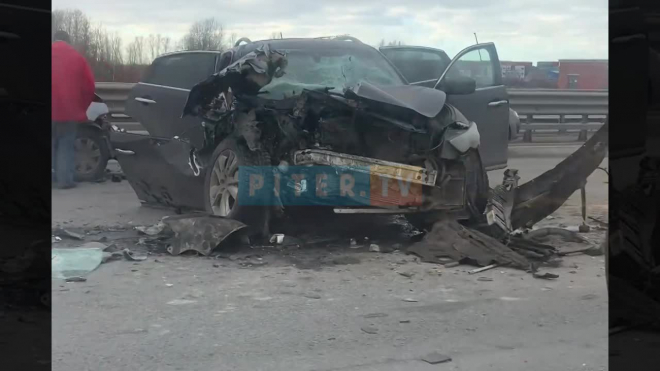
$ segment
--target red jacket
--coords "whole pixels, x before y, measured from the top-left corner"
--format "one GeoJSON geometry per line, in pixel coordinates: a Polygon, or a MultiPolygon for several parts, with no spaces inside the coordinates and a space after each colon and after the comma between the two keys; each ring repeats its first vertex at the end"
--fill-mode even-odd
{"type": "Polygon", "coordinates": [[[53,122],[85,122],[88,120],[86,112],[94,98],[95,88],[95,84],[93,74],[90,67],[84,57],[80,54],[71,46],[64,42],[59,41],[52,44],[52,107],[51,109],[53,122]]]}

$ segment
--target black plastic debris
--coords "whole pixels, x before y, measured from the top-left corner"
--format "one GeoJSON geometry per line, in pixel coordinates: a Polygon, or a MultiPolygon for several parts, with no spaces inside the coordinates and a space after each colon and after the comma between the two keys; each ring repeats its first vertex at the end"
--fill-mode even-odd
{"type": "Polygon", "coordinates": [[[428,363],[433,365],[443,363],[449,362],[453,359],[452,358],[446,355],[435,352],[430,354],[423,357],[422,360],[428,363]]]}
{"type": "Polygon", "coordinates": [[[230,235],[246,227],[246,225],[236,220],[212,215],[200,214],[190,214],[186,215],[181,215],[171,216],[163,218],[163,222],[172,229],[175,234],[167,251],[173,255],[178,255],[187,251],[196,251],[201,254],[206,256],[230,235]]]}

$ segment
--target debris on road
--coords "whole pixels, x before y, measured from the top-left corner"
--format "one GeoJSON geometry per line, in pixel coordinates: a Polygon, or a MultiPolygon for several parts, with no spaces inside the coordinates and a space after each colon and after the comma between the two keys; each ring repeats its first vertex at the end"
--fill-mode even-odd
{"type": "Polygon", "coordinates": [[[51,254],[52,274],[52,278],[59,279],[66,279],[76,277],[83,277],[96,269],[101,263],[103,259],[103,250],[100,248],[91,248],[79,247],[77,248],[53,248],[51,254]]]}
{"type": "Polygon", "coordinates": [[[284,241],[285,235],[283,234],[276,234],[272,235],[269,241],[271,243],[277,244],[278,245],[282,245],[284,241]]]}
{"type": "Polygon", "coordinates": [[[175,234],[167,251],[173,255],[178,255],[184,252],[194,250],[206,256],[231,234],[246,227],[246,225],[236,220],[213,215],[195,214],[181,215],[171,216],[163,218],[163,222],[170,227],[175,234]]]}
{"type": "Polygon", "coordinates": [[[484,282],[489,282],[493,281],[493,279],[488,277],[480,277],[476,280],[484,282]]]}
{"type": "Polygon", "coordinates": [[[310,299],[321,299],[321,295],[314,293],[306,293],[302,295],[305,296],[303,297],[310,299]]]}
{"type": "Polygon", "coordinates": [[[353,238],[351,238],[350,241],[350,248],[351,248],[355,249],[360,247],[359,245],[358,247],[356,240],[353,238]]]}
{"type": "Polygon", "coordinates": [[[370,326],[363,326],[365,327],[361,327],[361,330],[366,333],[369,334],[376,334],[378,333],[378,329],[374,327],[370,326]]]}
{"type": "Polygon", "coordinates": [[[333,258],[332,263],[336,265],[351,265],[358,264],[360,263],[360,259],[350,256],[343,256],[341,257],[333,258]]]}
{"type": "Polygon", "coordinates": [[[398,274],[407,278],[411,278],[416,274],[413,272],[397,272],[398,274]]]}
{"type": "Polygon", "coordinates": [[[72,276],[74,277],[69,277],[65,279],[65,282],[86,282],[87,280],[86,278],[77,276],[72,276]]]}
{"type": "Polygon", "coordinates": [[[449,362],[453,359],[452,358],[446,355],[435,352],[430,354],[423,357],[422,360],[428,363],[433,365],[442,363],[449,362]]]}
{"type": "Polygon", "coordinates": [[[177,299],[167,302],[168,305],[184,305],[197,303],[197,301],[196,300],[180,299],[177,299]]]}
{"type": "Polygon", "coordinates": [[[413,303],[414,302],[418,302],[418,300],[410,298],[406,298],[402,300],[405,302],[409,302],[413,303]]]}
{"type": "Polygon", "coordinates": [[[384,313],[372,313],[362,316],[365,318],[379,318],[388,317],[388,314],[384,313]]]}
{"type": "Polygon", "coordinates": [[[122,251],[123,257],[130,261],[144,261],[148,258],[145,256],[137,256],[133,255],[133,252],[128,249],[125,249],[122,251]]]}
{"type": "Polygon", "coordinates": [[[535,272],[534,274],[533,272],[533,277],[538,279],[553,280],[559,277],[558,275],[550,273],[546,273],[540,274],[542,273],[535,272]]]}
{"type": "Polygon", "coordinates": [[[443,265],[444,268],[450,268],[455,267],[460,265],[460,263],[455,261],[451,262],[444,264],[443,265]]]}
{"type": "Polygon", "coordinates": [[[63,240],[61,239],[63,238],[61,238],[57,236],[52,236],[51,241],[51,243],[57,243],[63,240]]]}
{"type": "Polygon", "coordinates": [[[547,227],[534,230],[530,230],[521,236],[525,239],[538,240],[536,241],[544,240],[548,237],[552,235],[557,235],[562,237],[565,242],[588,243],[589,241],[575,232],[566,229],[553,227],[547,227]]]}
{"type": "Polygon", "coordinates": [[[55,237],[66,238],[77,240],[84,240],[84,235],[77,233],[61,228],[57,228],[52,233],[55,237]]]}
{"type": "Polygon", "coordinates": [[[468,272],[468,274],[474,274],[478,273],[495,268],[499,266],[499,264],[490,264],[490,265],[479,268],[474,269],[468,272]]]}
{"type": "Polygon", "coordinates": [[[156,236],[163,233],[166,233],[167,231],[168,226],[162,221],[154,225],[149,227],[143,226],[138,226],[134,228],[140,233],[143,234],[150,236],[156,236]]]}
{"type": "Polygon", "coordinates": [[[376,244],[370,244],[369,251],[372,252],[381,252],[380,246],[376,244]]]}
{"type": "Polygon", "coordinates": [[[461,261],[468,259],[475,262],[480,266],[487,266],[491,264],[506,264],[519,269],[526,269],[530,268],[530,262],[523,256],[501,243],[496,239],[478,231],[463,226],[453,219],[441,219],[434,224],[430,232],[419,242],[411,246],[407,251],[416,254],[425,262],[429,262],[441,264],[440,258],[449,258],[455,261],[461,261]]]}

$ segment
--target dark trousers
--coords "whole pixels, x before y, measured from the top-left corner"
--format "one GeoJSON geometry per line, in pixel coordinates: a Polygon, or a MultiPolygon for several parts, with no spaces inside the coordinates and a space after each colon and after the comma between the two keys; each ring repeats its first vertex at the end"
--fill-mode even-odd
{"type": "Polygon", "coordinates": [[[61,187],[66,187],[74,185],[75,163],[75,142],[78,123],[74,122],[52,122],[52,158],[53,180],[61,187]]]}

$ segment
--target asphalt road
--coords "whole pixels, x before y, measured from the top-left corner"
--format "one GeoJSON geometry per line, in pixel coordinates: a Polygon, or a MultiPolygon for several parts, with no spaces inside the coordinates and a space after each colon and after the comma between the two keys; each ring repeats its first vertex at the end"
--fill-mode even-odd
{"type": "MultiPolygon", "coordinates": [[[[580,255],[566,257],[559,266],[545,269],[561,277],[552,281],[536,279],[521,270],[498,268],[471,276],[467,272],[471,267],[442,268],[399,253],[372,253],[365,247],[350,250],[348,242],[309,249],[260,251],[250,267],[241,266],[250,249],[234,252],[233,260],[183,256],[153,255],[143,262],[119,261],[103,264],[82,283],[53,282],[53,370],[205,370],[536,370],[607,370],[607,296],[603,258],[580,255]],[[453,361],[432,366],[420,359],[434,351],[450,356],[453,361]]],[[[85,239],[92,241],[109,229],[123,230],[132,226],[153,224],[170,211],[141,208],[127,181],[120,183],[84,184],[74,190],[53,190],[53,224],[84,232],[99,228],[85,239]]],[[[576,146],[534,146],[517,145],[510,148],[510,167],[519,169],[524,182],[555,165],[574,150],[576,146]]],[[[587,187],[590,215],[607,219],[607,187],[605,174],[598,170],[590,177],[587,187]]],[[[543,224],[573,226],[579,224],[579,192],[543,224]]],[[[395,241],[385,237],[393,226],[385,226],[381,229],[356,229],[353,237],[385,246],[395,241]]],[[[594,243],[600,243],[605,232],[596,230],[585,236],[594,243]]],[[[109,239],[121,246],[132,243],[109,232],[109,239]]],[[[489,173],[492,185],[501,181],[502,170],[489,173]]]]}

